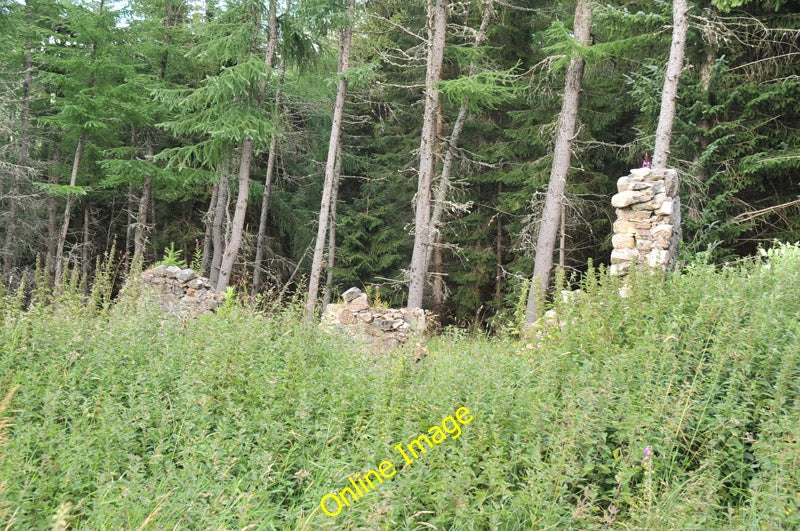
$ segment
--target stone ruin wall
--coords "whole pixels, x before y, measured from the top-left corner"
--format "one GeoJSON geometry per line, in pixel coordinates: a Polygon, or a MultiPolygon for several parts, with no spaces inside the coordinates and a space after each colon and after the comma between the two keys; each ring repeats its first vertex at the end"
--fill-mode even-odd
{"type": "Polygon", "coordinates": [[[165,266],[161,265],[145,271],[127,283],[120,294],[121,297],[140,297],[157,301],[163,312],[168,315],[180,318],[189,317],[194,317],[211,312],[221,305],[223,301],[223,294],[214,289],[207,278],[198,275],[191,269],[182,269],[176,266],[165,266]]]}
{"type": "Polygon", "coordinates": [[[435,320],[431,312],[420,309],[399,309],[370,307],[365,293],[354,287],[349,289],[341,295],[345,303],[328,305],[322,317],[321,327],[334,332],[348,335],[357,341],[369,344],[379,350],[386,350],[406,343],[412,338],[420,338],[435,325],[435,320]]]}
{"type": "Polygon", "coordinates": [[[659,170],[647,168],[632,169],[630,175],[620,178],[617,183],[618,193],[613,196],[611,201],[616,210],[617,220],[613,226],[611,262],[610,273],[614,275],[625,275],[632,263],[645,264],[651,268],[666,271],[672,267],[676,258],[681,235],[680,222],[680,199],[678,195],[678,175],[675,169],[659,170]]]}

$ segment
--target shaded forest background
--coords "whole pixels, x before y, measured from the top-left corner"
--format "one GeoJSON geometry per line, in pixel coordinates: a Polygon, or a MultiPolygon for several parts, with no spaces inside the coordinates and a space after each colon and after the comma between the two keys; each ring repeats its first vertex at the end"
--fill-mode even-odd
{"type": "MultiPolygon", "coordinates": [[[[128,265],[137,254],[149,265],[169,252],[210,275],[235,233],[237,195],[246,184],[242,237],[229,283],[249,293],[303,293],[316,233],[338,74],[339,29],[348,24],[346,1],[332,0],[188,2],[149,0],[120,4],[41,0],[0,1],[0,236],[2,281],[13,286],[39,263],[57,279],[69,268],[91,278],[99,258],[111,256],[128,265]],[[249,141],[253,161],[242,175],[249,141]]],[[[531,275],[538,223],[548,179],[567,60],[576,49],[586,60],[578,127],[569,175],[559,259],[567,273],[608,261],[616,181],[652,152],[672,23],[671,1],[596,2],[590,47],[578,47],[570,34],[575,2],[516,0],[510,2],[469,0],[450,3],[437,135],[439,169],[461,105],[469,104],[442,210],[441,232],[431,268],[434,294],[444,295],[436,310],[458,324],[495,325],[515,310],[531,275]],[[483,45],[474,45],[486,9],[492,10],[483,45]]],[[[800,1],[693,1],[669,165],[678,169],[682,179],[684,254],[722,263],[750,253],[774,240],[797,241],[800,234],[800,1]]],[[[383,0],[356,3],[339,169],[332,291],[368,286],[390,305],[404,305],[411,252],[425,81],[426,2],[383,0]]]]}

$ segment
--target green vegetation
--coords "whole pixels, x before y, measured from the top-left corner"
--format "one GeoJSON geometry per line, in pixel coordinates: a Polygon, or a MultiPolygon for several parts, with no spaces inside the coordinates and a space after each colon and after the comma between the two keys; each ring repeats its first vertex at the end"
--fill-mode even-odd
{"type": "MultiPolygon", "coordinates": [[[[0,281],[14,290],[40,259],[53,282],[65,260],[78,261],[84,277],[94,278],[96,259],[116,247],[115,262],[157,263],[166,248],[213,279],[223,269],[226,282],[259,294],[307,292],[329,145],[338,73],[338,32],[348,19],[345,0],[237,0],[194,2],[171,0],[0,0],[0,156],[0,281]]],[[[580,46],[574,39],[575,0],[451,1],[440,85],[434,191],[451,152],[437,238],[441,252],[431,258],[431,277],[442,280],[423,302],[453,324],[489,328],[513,311],[523,278],[531,279],[544,197],[549,183],[568,60],[577,51],[586,61],[564,205],[563,266],[570,272],[584,272],[586,262],[608,263],[614,210],[609,203],[618,179],[652,155],[673,23],[673,3],[664,0],[592,1],[591,46],[580,46]]],[[[755,254],[764,241],[800,241],[800,52],[800,11],[797,0],[693,0],[668,163],[680,173],[684,247],[687,259],[702,251],[718,264],[755,254]]],[[[332,293],[381,283],[381,297],[392,306],[406,305],[412,247],[426,72],[427,1],[383,0],[357,3],[345,105],[334,253],[332,293]]]]}
{"type": "Polygon", "coordinates": [[[618,296],[619,280],[591,270],[582,281],[583,296],[555,307],[565,327],[544,329],[542,339],[485,338],[450,332],[428,341],[428,357],[414,365],[408,350],[377,356],[302,324],[295,307],[267,314],[244,304],[229,303],[217,314],[182,323],[162,319],[155,307],[136,308],[124,300],[100,311],[86,306],[77,286],[50,304],[35,302],[23,312],[20,294],[2,294],[0,309],[0,527],[38,529],[67,524],[80,528],[248,528],[498,529],[631,527],[656,529],[787,528],[800,526],[800,425],[797,421],[800,369],[800,246],[778,246],[755,261],[724,267],[694,264],[663,282],[647,273],[632,277],[630,297],[618,296]],[[475,416],[457,440],[449,440],[404,470],[392,447],[420,434],[463,405],[475,416]],[[386,458],[399,467],[398,474],[332,519],[318,509],[321,496],[344,489],[348,475],[375,467],[386,458]]]}

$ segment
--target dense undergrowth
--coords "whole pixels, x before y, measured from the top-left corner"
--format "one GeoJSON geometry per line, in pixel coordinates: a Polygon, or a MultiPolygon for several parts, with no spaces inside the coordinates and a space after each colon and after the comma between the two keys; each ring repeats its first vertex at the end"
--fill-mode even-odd
{"type": "Polygon", "coordinates": [[[619,280],[591,272],[583,281],[584,296],[556,308],[567,326],[547,330],[543,340],[525,341],[451,333],[429,340],[427,358],[413,365],[409,350],[376,356],[304,325],[292,309],[268,315],[243,305],[230,304],[217,314],[184,323],[161,319],[156,308],[119,304],[91,310],[74,293],[22,310],[14,293],[1,296],[0,317],[0,422],[0,527],[13,529],[76,528],[314,529],[318,528],[393,529],[676,528],[797,528],[800,524],[800,248],[785,245],[758,262],[719,269],[698,264],[661,282],[649,275],[634,276],[629,298],[618,296],[619,280]],[[399,468],[396,475],[332,518],[318,507],[323,495],[348,487],[348,476],[377,466],[388,458],[399,468]],[[474,418],[456,439],[449,438],[406,467],[393,447],[416,437],[460,407],[468,407],[474,418]]]}

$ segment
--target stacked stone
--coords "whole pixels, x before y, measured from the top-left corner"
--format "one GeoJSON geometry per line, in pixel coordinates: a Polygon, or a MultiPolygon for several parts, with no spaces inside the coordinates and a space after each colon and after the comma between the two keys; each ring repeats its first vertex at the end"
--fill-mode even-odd
{"type": "Polygon", "coordinates": [[[618,179],[618,193],[612,197],[612,204],[616,209],[617,220],[613,226],[611,265],[611,274],[624,275],[634,261],[640,264],[646,264],[652,268],[660,268],[665,271],[672,267],[677,253],[680,236],[680,200],[678,196],[678,178],[676,170],[652,170],[648,167],[631,170],[631,175],[618,179]]]}
{"type": "Polygon", "coordinates": [[[364,293],[354,286],[342,294],[344,304],[329,304],[322,318],[321,326],[332,331],[345,334],[360,342],[369,343],[379,349],[385,349],[404,344],[413,336],[421,336],[432,323],[432,314],[421,309],[409,309],[371,308],[364,293]]]}
{"type": "Polygon", "coordinates": [[[164,312],[181,318],[189,316],[195,317],[212,311],[222,304],[224,295],[214,289],[207,278],[199,276],[191,269],[182,269],[176,266],[165,267],[161,265],[143,272],[139,279],[142,285],[146,286],[158,302],[164,312]]]}

